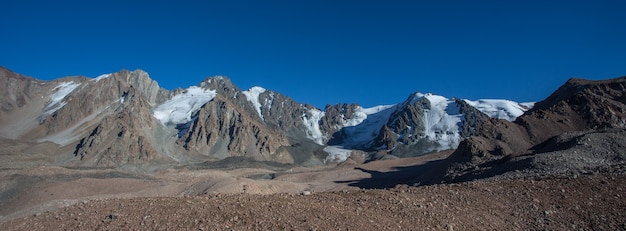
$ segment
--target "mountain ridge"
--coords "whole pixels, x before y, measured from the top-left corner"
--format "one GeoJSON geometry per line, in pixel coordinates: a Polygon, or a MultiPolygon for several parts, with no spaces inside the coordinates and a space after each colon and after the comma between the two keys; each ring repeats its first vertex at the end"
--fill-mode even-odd
{"type": "MultiPolygon", "coordinates": [[[[4,138],[25,141],[52,142],[60,146],[58,153],[62,153],[58,164],[88,166],[115,166],[155,162],[181,164],[217,160],[233,157],[243,157],[261,161],[271,161],[300,165],[319,165],[328,162],[343,162],[355,153],[370,153],[366,159],[374,158],[374,153],[398,157],[414,156],[436,151],[456,148],[461,139],[469,137],[482,120],[486,119],[478,108],[470,105],[473,101],[447,98],[431,94],[413,93],[402,103],[364,108],[356,104],[327,105],[324,109],[296,101],[277,92],[256,86],[242,91],[225,76],[207,77],[196,86],[169,91],[162,88],[143,70],[129,71],[125,70],[92,78],[79,76],[43,81],[17,74],[3,68],[2,80],[6,89],[16,89],[3,96],[0,136],[4,138]],[[327,146],[340,153],[328,152],[327,146]],[[17,129],[15,124],[26,125],[17,129]],[[26,92],[22,96],[16,92],[26,92]]],[[[529,109],[525,105],[505,100],[495,100],[494,102],[514,108],[529,109]]],[[[508,112],[506,107],[492,106],[491,110],[508,112]]]]}
{"type": "MultiPolygon", "coordinates": [[[[512,172],[523,171],[530,176],[539,175],[579,174],[591,171],[597,171],[608,166],[623,166],[626,159],[622,141],[614,137],[622,137],[626,128],[626,76],[613,79],[594,81],[572,78],[544,100],[536,103],[534,107],[513,121],[490,119],[484,121],[475,135],[462,141],[453,153],[430,172],[417,177],[414,181],[418,184],[429,184],[445,182],[458,182],[491,177],[501,177],[512,172]],[[565,166],[560,166],[558,170],[549,166],[558,166],[561,161],[565,166]],[[597,151],[589,151],[590,147],[597,151]]],[[[608,167],[610,171],[615,171],[608,167]]]]}

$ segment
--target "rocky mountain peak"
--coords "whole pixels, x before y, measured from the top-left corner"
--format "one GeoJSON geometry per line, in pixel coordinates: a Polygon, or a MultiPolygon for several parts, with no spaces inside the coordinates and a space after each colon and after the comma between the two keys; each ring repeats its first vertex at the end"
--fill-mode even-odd
{"type": "Polygon", "coordinates": [[[217,91],[218,94],[225,96],[231,97],[235,97],[235,95],[240,94],[241,90],[231,82],[230,78],[223,76],[221,76],[217,75],[219,76],[214,76],[205,78],[199,85],[200,87],[217,91]]]}
{"type": "Polygon", "coordinates": [[[552,94],[544,100],[536,103],[534,108],[518,119],[517,123],[530,130],[529,133],[535,142],[541,142],[546,139],[564,132],[588,129],[615,128],[621,128],[626,127],[626,77],[597,81],[593,81],[573,78],[569,80],[562,86],[552,94]]]}
{"type": "MultiPolygon", "coordinates": [[[[23,80],[17,85],[30,87],[11,93],[3,108],[28,108],[0,118],[2,137],[57,144],[81,161],[104,166],[158,160],[185,163],[239,157],[257,160],[302,164],[321,164],[330,156],[345,156],[354,149],[363,152],[386,152],[399,157],[420,155],[434,151],[455,148],[459,141],[478,132],[485,119],[509,110],[510,102],[474,101],[451,99],[432,94],[412,93],[403,103],[365,108],[356,104],[328,105],[322,110],[308,104],[297,102],[277,92],[260,87],[241,90],[226,77],[216,76],[207,78],[196,86],[170,91],[163,89],[143,70],[123,71],[101,75],[95,78],[71,77],[51,81],[23,80]],[[122,153],[121,147],[129,147],[141,153],[141,158],[122,153]],[[28,126],[13,126],[9,124],[28,124],[28,126]],[[24,100],[17,100],[21,93],[24,100]],[[325,149],[328,144],[336,147],[325,149]]],[[[503,113],[513,117],[518,114],[503,113]]]]}

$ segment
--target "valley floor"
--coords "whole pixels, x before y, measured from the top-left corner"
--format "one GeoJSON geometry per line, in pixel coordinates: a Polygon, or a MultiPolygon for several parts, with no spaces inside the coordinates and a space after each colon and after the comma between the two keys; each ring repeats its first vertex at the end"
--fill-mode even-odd
{"type": "Polygon", "coordinates": [[[531,230],[545,229],[568,230],[626,230],[626,176],[597,174],[527,179],[480,181],[455,184],[412,187],[396,184],[412,176],[430,162],[445,158],[450,153],[439,153],[423,157],[371,162],[367,164],[319,168],[297,168],[279,172],[261,169],[203,170],[169,169],[146,175],[116,170],[80,170],[55,167],[44,167],[25,169],[7,169],[0,171],[0,230],[248,230],[491,230],[531,230]]]}
{"type": "Polygon", "coordinates": [[[615,176],[590,175],[565,178],[525,179],[414,187],[403,186],[385,190],[351,190],[305,194],[282,193],[266,195],[250,194],[214,194],[203,196],[161,197],[145,197],[125,199],[110,199],[86,201],[51,212],[47,212],[7,221],[0,226],[1,230],[62,230],[67,229],[92,230],[280,230],[495,230],[626,230],[626,202],[624,193],[626,188],[626,176],[615,176]]]}

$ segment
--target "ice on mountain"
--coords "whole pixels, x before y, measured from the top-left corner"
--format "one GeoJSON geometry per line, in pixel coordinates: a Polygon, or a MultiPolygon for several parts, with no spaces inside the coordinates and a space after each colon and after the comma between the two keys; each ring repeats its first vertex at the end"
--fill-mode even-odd
{"type": "Polygon", "coordinates": [[[429,107],[424,108],[424,136],[429,140],[437,143],[441,146],[441,150],[456,148],[460,142],[459,125],[462,121],[462,115],[459,110],[459,106],[453,100],[437,95],[416,93],[417,98],[426,98],[430,103],[429,107]]]}
{"type": "Polygon", "coordinates": [[[321,119],[325,114],[326,113],[317,109],[310,109],[307,111],[311,114],[310,118],[306,113],[306,111],[302,116],[303,124],[305,125],[307,138],[311,139],[312,140],[318,144],[323,145],[326,138],[321,131],[319,126],[319,122],[321,119]]]}
{"type": "Polygon", "coordinates": [[[369,115],[375,114],[382,111],[394,106],[395,105],[379,105],[381,106],[376,106],[369,108],[365,108],[358,106],[355,111],[352,118],[349,119],[344,121],[343,126],[343,127],[347,127],[356,126],[360,124],[365,120],[367,119],[369,115]]]}
{"type": "Polygon", "coordinates": [[[55,92],[51,97],[50,95],[50,101],[44,109],[44,114],[43,112],[42,117],[46,117],[52,114],[67,104],[62,100],[79,86],[82,84],[71,81],[69,82],[64,82],[55,87],[52,91],[55,92]]]}
{"type": "Polygon", "coordinates": [[[91,81],[93,81],[97,82],[103,79],[110,77],[113,74],[109,73],[107,74],[103,74],[95,78],[91,79],[91,81]]]}
{"type": "Polygon", "coordinates": [[[246,91],[243,91],[243,93],[246,97],[247,100],[253,104],[255,108],[261,119],[265,119],[264,118],[261,111],[262,110],[262,106],[260,102],[259,101],[259,96],[267,90],[263,88],[258,86],[255,86],[246,91]]]}
{"type": "Polygon", "coordinates": [[[357,107],[355,114],[355,118],[345,121],[343,129],[344,136],[343,143],[344,147],[354,147],[366,144],[376,137],[381,128],[389,119],[394,110],[396,105],[382,105],[369,108],[357,107]]]}
{"type": "Polygon", "coordinates": [[[159,120],[160,120],[163,125],[175,124],[173,125],[184,124],[192,120],[192,114],[199,110],[202,106],[212,100],[216,95],[216,91],[201,88],[196,86],[192,86],[176,96],[160,105],[153,110],[153,116],[159,120]]]}
{"type": "Polygon", "coordinates": [[[476,101],[464,100],[466,103],[493,118],[504,119],[509,121],[513,121],[520,116],[526,111],[534,106],[534,102],[521,104],[509,100],[489,99],[481,99],[476,101]]]}

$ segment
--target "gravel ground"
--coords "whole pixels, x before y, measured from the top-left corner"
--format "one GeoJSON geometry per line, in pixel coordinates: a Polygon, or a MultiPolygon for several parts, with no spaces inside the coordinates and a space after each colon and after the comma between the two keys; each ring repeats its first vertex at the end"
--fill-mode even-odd
{"type": "Polygon", "coordinates": [[[94,200],[80,203],[51,212],[47,212],[8,221],[0,225],[0,230],[495,230],[626,230],[626,175],[580,175],[579,176],[473,182],[455,184],[414,187],[402,186],[385,190],[380,189],[315,193],[258,195],[244,194],[211,194],[199,197],[158,197],[123,199],[94,200]]]}

